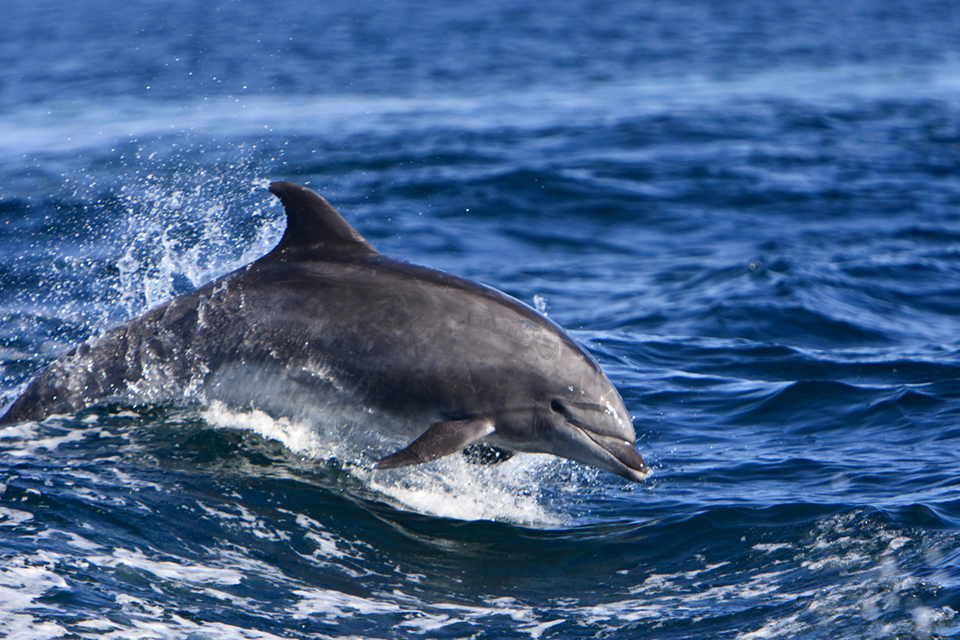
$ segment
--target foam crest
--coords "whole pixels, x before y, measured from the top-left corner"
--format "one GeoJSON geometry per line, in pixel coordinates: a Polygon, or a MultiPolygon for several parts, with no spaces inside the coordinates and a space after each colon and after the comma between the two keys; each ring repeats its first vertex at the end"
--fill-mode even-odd
{"type": "Polygon", "coordinates": [[[203,410],[201,415],[208,424],[217,428],[230,428],[250,431],[268,439],[280,442],[288,449],[295,453],[318,459],[336,457],[337,449],[329,439],[323,437],[323,432],[313,428],[306,423],[295,421],[285,417],[275,418],[260,410],[240,411],[233,410],[221,402],[213,402],[203,410]]]}
{"type": "Polygon", "coordinates": [[[389,498],[401,507],[429,515],[462,520],[494,520],[538,527],[555,527],[570,523],[562,514],[552,511],[541,502],[539,486],[544,470],[552,462],[546,455],[522,454],[497,465],[485,467],[469,463],[462,456],[453,455],[425,465],[386,471],[373,471],[369,469],[358,469],[354,472],[368,487],[389,498]]]}

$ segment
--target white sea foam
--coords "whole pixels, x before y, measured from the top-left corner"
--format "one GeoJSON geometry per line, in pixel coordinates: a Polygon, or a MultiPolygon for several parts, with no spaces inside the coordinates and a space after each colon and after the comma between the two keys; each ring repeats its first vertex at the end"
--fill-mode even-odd
{"type": "Polygon", "coordinates": [[[759,544],[753,545],[752,549],[763,552],[770,553],[786,549],[789,549],[793,547],[793,545],[789,543],[770,543],[768,544],[759,544]]]}
{"type": "Polygon", "coordinates": [[[743,632],[737,636],[738,640],[754,640],[792,637],[803,631],[819,628],[829,631],[844,621],[863,620],[864,637],[889,637],[902,635],[928,637],[935,628],[953,620],[956,614],[950,607],[932,608],[914,606],[912,616],[881,623],[881,618],[890,619],[890,613],[907,611],[921,582],[902,568],[894,552],[918,542],[899,530],[882,527],[872,531],[863,529],[862,514],[852,513],[825,519],[818,524],[816,537],[806,545],[792,544],[777,551],[789,548],[795,557],[794,563],[804,571],[822,574],[819,584],[831,586],[791,593],[787,587],[795,577],[790,570],[770,575],[768,579],[781,585],[774,598],[794,604],[788,614],[771,617],[759,628],[743,632]],[[834,576],[843,580],[838,584],[834,576]]]}
{"type": "Polygon", "coordinates": [[[113,569],[123,566],[139,570],[162,580],[196,584],[237,585],[243,578],[243,573],[233,568],[212,567],[185,562],[160,561],[149,558],[141,552],[124,549],[115,549],[112,554],[88,556],[85,561],[98,566],[113,569]]]}
{"type": "Polygon", "coordinates": [[[313,588],[292,591],[300,600],[288,612],[296,619],[304,619],[310,617],[322,617],[326,622],[334,623],[340,618],[349,617],[357,614],[367,616],[381,614],[401,613],[404,609],[396,603],[364,598],[326,589],[313,588]]]}
{"type": "Polygon", "coordinates": [[[37,437],[39,432],[37,425],[29,423],[3,429],[0,435],[3,439],[0,443],[0,454],[18,458],[23,458],[35,456],[39,450],[52,451],[62,445],[79,441],[95,432],[85,428],[68,430],[60,435],[43,437],[37,437]]]}
{"type": "Polygon", "coordinates": [[[342,549],[336,537],[325,529],[321,524],[303,514],[295,514],[297,525],[306,530],[305,538],[311,541],[316,547],[313,558],[333,559],[342,560],[347,558],[362,559],[358,554],[342,549]]]}
{"type": "Polygon", "coordinates": [[[12,441],[26,441],[31,440],[37,435],[38,424],[29,422],[12,425],[0,428],[0,444],[9,444],[3,440],[12,441]]]}
{"type": "MultiPolygon", "coordinates": [[[[777,549],[795,554],[795,562],[778,562],[778,571],[731,572],[731,562],[717,562],[678,572],[647,575],[629,597],[585,605],[578,595],[532,605],[505,597],[480,598],[473,604],[428,601],[395,588],[348,593],[290,579],[279,567],[256,560],[243,548],[219,552],[215,561],[195,562],[167,555],[157,559],[137,550],[115,549],[108,553],[80,553],[72,557],[46,552],[30,557],[21,557],[0,571],[0,629],[13,637],[55,637],[73,632],[111,638],[274,638],[271,634],[226,624],[207,622],[198,615],[187,621],[157,599],[120,593],[115,598],[123,610],[123,616],[92,617],[64,626],[43,622],[45,607],[36,600],[54,589],[71,588],[56,572],[74,564],[88,564],[107,570],[134,569],[149,579],[159,593],[189,585],[190,590],[254,613],[261,604],[229,591],[252,577],[278,585],[295,599],[285,608],[291,619],[333,626],[355,616],[414,634],[431,633],[461,625],[479,629],[511,620],[512,628],[536,640],[562,624],[602,628],[611,635],[636,625],[656,625],[666,620],[680,621],[750,610],[758,606],[785,605],[755,628],[746,629],[737,637],[744,640],[785,638],[820,629],[827,633],[852,619],[863,620],[865,638],[898,635],[930,636],[956,617],[951,608],[916,606],[905,609],[920,581],[899,571],[894,557],[884,552],[894,540],[904,548],[917,541],[897,530],[864,531],[856,517],[822,521],[816,536],[806,544],[777,549]],[[832,564],[803,564],[818,554],[846,557],[854,546],[862,549],[863,563],[858,566],[843,565],[837,581],[828,578],[813,590],[791,590],[797,572],[815,571],[833,572],[832,564]],[[910,615],[889,622],[889,612],[908,610],[910,615]]],[[[329,535],[320,524],[305,515],[292,512],[298,526],[318,536],[312,540],[326,560],[350,558],[350,545],[329,535]]],[[[246,510],[217,507],[206,511],[221,520],[252,524],[258,519],[246,510]]],[[[78,552],[98,551],[80,543],[78,552]]],[[[51,529],[41,539],[60,535],[51,529]]]]}
{"type": "Polygon", "coordinates": [[[128,624],[120,624],[105,620],[87,620],[82,625],[95,631],[90,637],[108,640],[276,640],[285,640],[280,636],[262,631],[244,628],[224,623],[199,621],[188,619],[157,606],[148,617],[141,613],[128,624]]]}
{"type": "Polygon", "coordinates": [[[101,545],[75,533],[71,532],[54,529],[47,529],[35,535],[37,540],[50,539],[66,539],[68,544],[71,546],[84,551],[91,551],[103,548],[101,545]]]}
{"type": "Polygon", "coordinates": [[[544,622],[526,627],[522,627],[521,630],[527,632],[535,640],[539,639],[546,631],[555,626],[564,623],[566,620],[562,618],[544,622]]]}
{"type": "MultiPolygon", "coordinates": [[[[279,567],[255,560],[244,548],[215,549],[214,557],[199,561],[129,549],[104,547],[94,538],[54,529],[40,530],[33,539],[58,542],[60,554],[47,551],[10,560],[0,572],[0,635],[49,638],[70,633],[113,638],[272,638],[269,633],[195,619],[187,621],[165,606],[162,600],[116,594],[124,616],[92,617],[70,625],[46,622],[57,617],[39,599],[57,589],[70,589],[60,572],[88,565],[107,572],[137,571],[163,593],[186,585],[193,592],[250,612],[262,604],[230,591],[252,577],[279,586],[294,596],[286,611],[294,618],[329,626],[355,615],[388,621],[390,626],[417,635],[465,625],[479,628],[507,618],[515,629],[535,639],[553,634],[562,623],[601,627],[613,634],[628,627],[699,618],[775,605],[772,613],[737,636],[744,640],[787,638],[812,629],[829,630],[854,620],[862,621],[865,637],[934,635],[957,617],[952,608],[921,606],[916,593],[932,588],[905,569],[904,554],[941,553],[923,541],[923,534],[892,526],[864,523],[863,513],[854,512],[821,520],[807,535],[787,543],[767,540],[744,547],[748,554],[770,554],[771,563],[751,571],[736,570],[730,561],[710,562],[682,571],[644,574],[635,586],[598,603],[573,597],[532,605],[507,599],[489,599],[476,606],[427,601],[394,588],[357,595],[294,580],[279,567]],[[810,583],[809,574],[816,574],[817,588],[797,588],[810,583]]],[[[408,509],[463,519],[512,519],[540,526],[561,518],[538,503],[536,481],[556,464],[548,457],[522,456],[492,467],[476,467],[455,455],[425,466],[379,473],[363,465],[346,466],[368,488],[408,509]]],[[[360,573],[371,551],[364,542],[341,539],[307,514],[287,509],[311,551],[297,551],[314,566],[334,566],[363,582],[373,575],[360,573]]],[[[223,428],[247,428],[296,448],[300,454],[323,461],[331,454],[326,437],[309,424],[274,419],[256,412],[239,413],[222,410],[208,415],[223,428]]],[[[203,501],[198,508],[226,528],[235,527],[272,543],[286,544],[293,532],[262,518],[244,505],[203,501]]],[[[84,469],[72,469],[77,488],[65,482],[60,488],[92,504],[105,499],[93,487],[131,484],[131,478],[106,470],[101,477],[84,469]]],[[[34,526],[35,517],[27,511],[4,507],[0,512],[0,527],[34,526]]],[[[66,434],[37,438],[46,444],[31,450],[40,457],[73,438],[66,434]]],[[[24,436],[43,434],[33,427],[5,434],[2,443],[19,450],[24,436]]],[[[422,588],[416,576],[399,573],[407,583],[422,588]]],[[[146,482],[143,487],[154,493],[159,487],[146,482]]]]}
{"type": "Polygon", "coordinates": [[[486,601],[487,606],[465,605],[453,603],[427,603],[396,590],[389,594],[366,598],[325,589],[312,588],[293,591],[301,600],[288,611],[295,619],[320,619],[324,622],[333,625],[341,619],[359,615],[370,617],[384,615],[392,617],[402,616],[403,620],[395,624],[396,628],[402,629],[418,634],[437,631],[451,626],[464,624],[480,628],[493,619],[508,618],[520,624],[517,629],[528,634],[535,639],[541,637],[546,630],[567,620],[561,619],[540,620],[532,607],[524,606],[509,598],[499,598],[486,601]]]}
{"type": "Polygon", "coordinates": [[[51,589],[67,587],[66,581],[47,567],[50,557],[21,557],[5,560],[5,566],[0,567],[0,636],[10,639],[25,640],[42,640],[66,635],[67,630],[55,623],[40,621],[37,617],[46,607],[36,601],[51,589]]]}
{"type": "MultiPolygon", "coordinates": [[[[53,566],[66,567],[76,563],[114,570],[124,567],[136,570],[156,581],[154,588],[159,594],[170,586],[179,590],[188,585],[196,591],[254,613],[260,603],[222,590],[240,584],[245,576],[254,575],[281,584],[288,583],[276,568],[248,558],[244,553],[224,554],[221,559],[231,568],[221,568],[181,560],[155,560],[138,551],[116,549],[110,554],[71,557],[48,553],[19,557],[0,570],[0,634],[10,638],[43,640],[71,634],[119,640],[150,638],[165,639],[237,638],[263,640],[274,640],[275,635],[230,624],[205,621],[200,615],[188,620],[158,601],[121,592],[114,597],[123,614],[81,619],[66,626],[43,621],[42,616],[57,611],[37,601],[54,589],[69,589],[70,585],[53,570],[53,566]]],[[[380,615],[392,620],[399,615],[402,621],[390,624],[417,634],[463,623],[478,627],[491,619],[507,617],[520,624],[518,629],[536,640],[549,629],[565,621],[561,618],[540,619],[532,609],[509,598],[488,599],[480,606],[440,603],[430,604],[397,590],[365,597],[323,588],[291,585],[290,592],[297,600],[287,610],[293,620],[309,620],[334,625],[341,620],[358,615],[373,619],[380,615]]]]}
{"type": "MultiPolygon", "coordinates": [[[[31,513],[5,507],[0,507],[0,527],[16,527],[25,522],[30,520],[34,517],[31,513]]],[[[2,494],[2,490],[0,490],[0,494],[2,494]]]]}
{"type": "Polygon", "coordinates": [[[281,542],[289,540],[289,536],[286,532],[277,530],[266,521],[239,504],[233,504],[217,508],[211,507],[201,502],[197,502],[198,507],[210,516],[220,520],[226,527],[235,527],[246,531],[259,538],[273,542],[281,542]]]}

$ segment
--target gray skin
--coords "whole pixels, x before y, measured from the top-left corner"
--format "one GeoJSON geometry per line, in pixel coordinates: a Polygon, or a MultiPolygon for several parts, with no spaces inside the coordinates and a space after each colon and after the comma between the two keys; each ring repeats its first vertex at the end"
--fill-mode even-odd
{"type": "Polygon", "coordinates": [[[376,251],[320,196],[300,185],[278,181],[269,187],[286,208],[287,229],[280,243],[266,256],[81,345],[46,368],[0,418],[0,424],[41,420],[53,414],[71,414],[107,398],[184,397],[189,389],[200,399],[262,409],[274,415],[298,415],[301,400],[319,410],[373,414],[364,426],[387,430],[393,438],[415,439],[409,446],[378,461],[377,468],[393,468],[426,462],[480,443],[508,451],[546,453],[588,464],[638,482],[650,472],[634,448],[635,433],[622,399],[593,358],[557,325],[524,304],[493,289],[431,269],[391,259],[376,251]]]}

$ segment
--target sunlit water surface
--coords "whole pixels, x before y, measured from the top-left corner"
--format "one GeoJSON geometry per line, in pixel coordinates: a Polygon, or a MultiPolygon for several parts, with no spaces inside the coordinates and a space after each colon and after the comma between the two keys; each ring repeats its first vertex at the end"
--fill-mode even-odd
{"type": "Polygon", "coordinates": [[[960,636],[960,59],[960,13],[954,3],[816,2],[606,4],[583,1],[545,5],[517,2],[438,8],[374,3],[292,3],[286,7],[240,3],[21,3],[0,27],[0,405],[6,405],[48,363],[77,343],[268,252],[283,232],[283,212],[265,188],[274,179],[304,182],[325,195],[381,252],[484,282],[548,313],[596,356],[624,397],[653,475],[643,485],[547,456],[520,455],[501,465],[477,467],[455,456],[418,468],[375,473],[356,456],[349,434],[217,405],[186,405],[154,397],[0,429],[0,634],[11,637],[204,638],[923,638],[960,636]]]}

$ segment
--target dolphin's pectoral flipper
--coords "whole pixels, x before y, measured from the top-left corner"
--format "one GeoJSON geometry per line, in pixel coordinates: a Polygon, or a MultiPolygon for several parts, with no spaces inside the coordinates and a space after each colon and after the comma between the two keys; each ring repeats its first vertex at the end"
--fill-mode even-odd
{"type": "Polygon", "coordinates": [[[482,443],[475,443],[463,449],[462,453],[468,463],[480,465],[490,465],[502,463],[512,458],[516,452],[482,443]]]}
{"type": "Polygon", "coordinates": [[[375,469],[386,469],[421,464],[456,452],[479,439],[491,434],[495,431],[493,420],[489,416],[465,420],[459,420],[434,423],[426,431],[407,447],[376,462],[375,469]]]}

